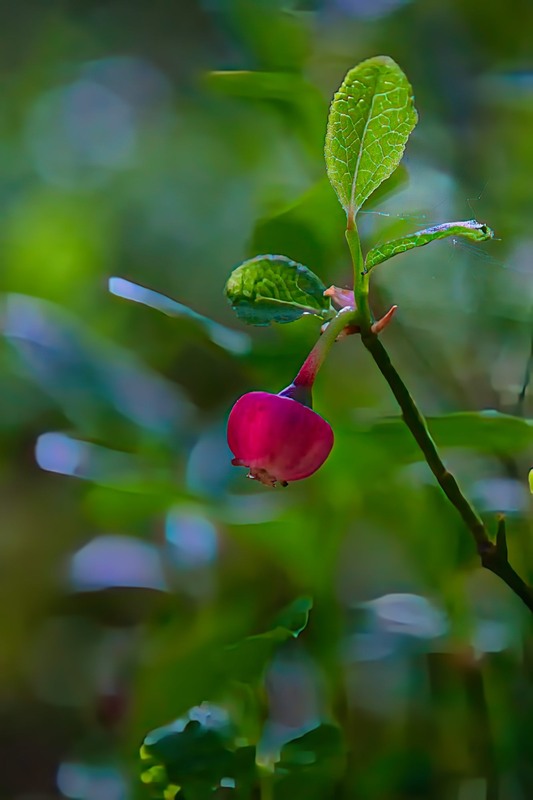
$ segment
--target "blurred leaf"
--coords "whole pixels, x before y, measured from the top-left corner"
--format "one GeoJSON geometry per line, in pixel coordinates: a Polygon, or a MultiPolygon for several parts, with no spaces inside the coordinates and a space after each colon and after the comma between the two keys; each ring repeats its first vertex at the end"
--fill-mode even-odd
{"type": "MultiPolygon", "coordinates": [[[[479,412],[463,412],[427,418],[429,429],[437,444],[442,447],[459,447],[480,452],[512,456],[533,446],[533,421],[488,410],[479,412]]],[[[367,435],[375,445],[381,446],[396,456],[400,454],[404,459],[415,460],[422,457],[410,433],[400,418],[379,420],[357,433],[358,438],[367,435]]]]}
{"type": "Polygon", "coordinates": [[[160,293],[119,277],[111,277],[108,284],[110,292],[116,296],[142,304],[159,311],[170,317],[186,318],[194,321],[213,343],[236,355],[247,353],[252,348],[249,336],[241,332],[232,330],[198,313],[184,305],[160,293]]]}
{"type": "Polygon", "coordinates": [[[254,253],[267,251],[284,252],[304,263],[310,263],[323,270],[331,269],[337,253],[345,246],[343,234],[345,224],[344,215],[325,176],[292,202],[284,206],[274,213],[259,220],[255,227],[250,245],[250,251],[254,253]]]}
{"type": "Polygon", "coordinates": [[[291,322],[306,314],[313,314],[324,318],[330,306],[329,299],[324,297],[325,287],[319,278],[306,267],[283,256],[263,255],[244,262],[232,272],[226,284],[225,293],[238,317],[249,324],[260,325],[267,325],[273,322],[286,323],[291,322]]]}
{"type": "Polygon", "coordinates": [[[152,731],[146,736],[140,751],[142,766],[141,780],[150,788],[153,797],[167,798],[172,787],[179,787],[183,789],[188,800],[201,800],[212,797],[214,791],[224,780],[233,782],[239,797],[246,798],[255,779],[255,746],[235,747],[235,729],[222,716],[219,724],[215,719],[215,725],[209,714],[203,715],[202,710],[211,706],[204,704],[190,710],[188,716],[169,725],[152,731]]]}
{"type": "Polygon", "coordinates": [[[254,683],[260,678],[278,646],[292,637],[297,638],[307,625],[309,614],[313,604],[312,599],[308,597],[301,597],[294,601],[279,615],[272,629],[264,633],[244,638],[239,642],[226,648],[222,655],[221,664],[224,670],[231,679],[247,683],[254,683]]]}
{"type": "Polygon", "coordinates": [[[313,601],[311,597],[307,596],[302,596],[291,603],[278,617],[275,622],[275,625],[286,629],[296,638],[306,628],[309,618],[309,614],[313,606],[313,601]]]}
{"type": "Polygon", "coordinates": [[[279,763],[279,767],[296,767],[312,763],[308,755],[314,756],[315,762],[328,757],[340,755],[343,751],[341,731],[337,726],[330,724],[322,724],[302,736],[287,743],[282,749],[279,763]]]}
{"type": "Polygon", "coordinates": [[[417,115],[413,102],[412,89],[405,75],[392,59],[381,56],[366,60],[348,72],[332,103],[327,128],[325,152],[328,176],[349,219],[353,219],[364,202],[381,183],[391,175],[401,160],[407,140],[417,121],[417,115]]]}
{"type": "Polygon", "coordinates": [[[170,434],[180,432],[191,417],[191,407],[178,388],[144,365],[129,351],[94,333],[81,321],[59,306],[40,299],[12,293],[4,296],[0,304],[0,332],[12,346],[28,378],[44,390],[57,404],[85,438],[104,439],[113,431],[115,442],[120,420],[131,447],[132,430],[144,429],[168,442],[170,434]]]}
{"type": "Polygon", "coordinates": [[[276,765],[275,771],[274,796],[275,800],[291,800],[296,797],[304,797],[310,800],[326,800],[333,796],[336,784],[343,772],[345,763],[345,751],[340,729],[336,726],[324,723],[320,725],[302,736],[289,742],[282,748],[279,761],[276,765]]]}
{"type": "Polygon", "coordinates": [[[153,495],[161,500],[175,499],[183,493],[176,485],[176,465],[172,463],[165,464],[162,460],[148,457],[143,454],[123,452],[82,440],[58,431],[48,431],[38,436],[35,448],[35,459],[40,468],[47,471],[88,481],[96,485],[135,495],[153,495]]]}
{"type": "Polygon", "coordinates": [[[473,220],[443,223],[385,243],[371,249],[367,254],[365,261],[365,266],[367,273],[376,265],[391,258],[395,255],[405,252],[413,248],[423,246],[437,240],[449,237],[459,236],[475,242],[481,242],[494,238],[494,232],[485,224],[473,220]]]}
{"type": "Polygon", "coordinates": [[[317,89],[300,75],[296,73],[280,72],[267,72],[246,70],[214,71],[207,74],[206,81],[208,86],[229,95],[236,96],[270,100],[279,100],[297,103],[302,93],[312,95],[322,107],[324,104],[317,89]]]}
{"type": "MultiPolygon", "coordinates": [[[[345,243],[344,239],[345,217],[328,180],[324,177],[315,183],[295,200],[285,205],[259,220],[255,226],[249,249],[251,253],[274,251],[288,253],[290,257],[303,263],[311,263],[326,276],[335,268],[339,254],[344,251],[345,243]]],[[[408,177],[406,168],[401,165],[393,174],[379,186],[365,205],[365,209],[380,203],[391,193],[407,182],[408,177]]]]}
{"type": "Polygon", "coordinates": [[[242,603],[220,610],[213,622],[190,632],[188,636],[183,633],[184,619],[159,631],[156,642],[152,644],[152,658],[139,673],[137,699],[137,716],[131,723],[134,729],[143,731],[169,717],[169,708],[176,714],[182,713],[193,703],[200,704],[207,700],[216,700],[223,695],[233,681],[257,684],[279,645],[300,634],[306,621],[312,603],[308,597],[298,598],[281,613],[270,629],[258,635],[238,637],[254,626],[254,608],[252,602],[243,608],[242,603]]]}
{"type": "Polygon", "coordinates": [[[250,0],[230,0],[229,5],[234,22],[241,36],[253,53],[262,68],[276,70],[296,70],[301,68],[309,51],[309,29],[304,23],[305,16],[289,11],[286,3],[279,0],[270,0],[250,3],[250,0]]]}
{"type": "Polygon", "coordinates": [[[313,153],[318,157],[323,141],[324,118],[327,112],[327,106],[323,97],[316,87],[299,74],[292,72],[272,72],[237,70],[233,71],[216,71],[206,74],[207,87],[227,95],[285,104],[284,109],[288,112],[290,128],[298,131],[304,144],[311,144],[313,153]]]}

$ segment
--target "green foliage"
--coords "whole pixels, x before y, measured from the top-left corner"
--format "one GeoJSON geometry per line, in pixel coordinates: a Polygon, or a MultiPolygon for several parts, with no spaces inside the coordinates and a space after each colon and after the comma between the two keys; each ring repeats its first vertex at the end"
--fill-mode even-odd
{"type": "MultiPolygon", "coordinates": [[[[256,778],[255,747],[243,742],[242,736],[229,720],[225,711],[220,707],[205,704],[190,710],[184,718],[151,732],[146,738],[141,748],[141,780],[150,787],[153,797],[171,800],[181,788],[191,800],[201,800],[211,796],[223,779],[233,781],[239,798],[247,798],[256,778]]],[[[276,649],[289,639],[298,637],[307,625],[313,603],[311,598],[304,596],[297,599],[279,614],[270,631],[245,638],[233,645],[224,647],[210,665],[216,676],[214,683],[219,694],[228,681],[235,681],[254,686],[260,680],[276,649]]],[[[331,731],[327,725],[325,734],[317,733],[309,742],[295,743],[295,751],[314,746],[317,752],[313,760],[331,756],[331,731]]]]}
{"type": "MultiPolygon", "coordinates": [[[[478,453],[495,454],[508,458],[533,447],[533,421],[491,411],[482,412],[458,412],[446,415],[428,417],[427,421],[431,433],[438,445],[445,448],[464,448],[478,453]]],[[[405,426],[401,418],[389,418],[376,421],[369,426],[361,426],[356,433],[356,437],[367,437],[375,445],[394,453],[402,461],[416,460],[420,458],[420,452],[416,443],[405,426]]],[[[346,435],[350,437],[350,432],[346,430],[346,435]]]]}
{"type": "Polygon", "coordinates": [[[319,278],[308,268],[283,256],[263,255],[246,261],[232,272],[226,284],[225,293],[235,312],[246,323],[256,325],[268,325],[273,322],[285,323],[292,322],[306,314],[312,314],[323,318],[328,316],[330,304],[328,299],[324,297],[325,287],[319,278]]]}
{"type": "Polygon", "coordinates": [[[274,800],[290,800],[298,796],[304,796],[310,800],[327,800],[334,797],[335,788],[345,768],[345,747],[340,729],[333,724],[322,724],[304,735],[285,744],[281,751],[279,761],[276,765],[274,788],[274,800]]]}
{"type": "Polygon", "coordinates": [[[414,106],[411,86],[402,71],[392,59],[382,56],[368,59],[349,71],[333,101],[328,121],[325,151],[328,176],[349,219],[353,220],[359,209],[381,183],[391,175],[401,160],[407,140],[417,121],[417,114],[414,106]]]}
{"type": "Polygon", "coordinates": [[[141,779],[156,800],[172,800],[183,795],[188,800],[207,800],[215,795],[219,787],[232,788],[232,796],[244,800],[256,796],[260,786],[268,785],[274,800],[290,800],[296,796],[304,796],[310,800],[326,800],[331,797],[345,767],[345,749],[340,728],[325,722],[282,746],[279,759],[272,769],[256,766],[256,747],[244,742],[221,708],[204,705],[192,709],[185,717],[169,725],[153,731],[146,737],[140,751],[142,769],[141,779]],[[220,722],[211,718],[219,715],[220,722]]]}
{"type": "Polygon", "coordinates": [[[365,268],[368,273],[376,265],[410,249],[423,246],[437,240],[449,237],[461,237],[474,242],[482,242],[494,237],[494,232],[485,223],[480,223],[475,220],[443,223],[385,243],[369,250],[365,259],[365,268]]]}
{"type": "Polygon", "coordinates": [[[275,72],[267,72],[244,70],[234,70],[230,71],[217,71],[209,73],[206,79],[207,85],[211,88],[225,94],[257,99],[288,101],[292,103],[296,101],[299,95],[304,92],[316,93],[316,89],[310,84],[305,82],[301,75],[295,73],[275,72]]]}
{"type": "Polygon", "coordinates": [[[247,637],[235,644],[225,648],[221,655],[220,666],[226,678],[246,683],[253,684],[261,678],[276,649],[282,644],[291,638],[297,638],[307,625],[310,611],[312,607],[312,599],[308,597],[302,597],[295,600],[280,615],[270,630],[258,635],[247,637]]]}
{"type": "Polygon", "coordinates": [[[313,269],[324,284],[351,288],[343,209],[325,175],[323,150],[328,105],[337,77],[371,53],[392,52],[411,80],[424,121],[404,163],[366,199],[357,219],[363,252],[390,254],[386,240],[422,242],[404,234],[448,219],[485,218],[499,230],[490,257],[477,247],[439,246],[384,272],[369,299],[375,312],[397,302],[401,311],[380,338],[416,384],[432,436],[494,534],[496,512],[506,507],[510,560],[524,576],[531,572],[531,529],[526,482],[532,463],[531,384],[524,386],[531,338],[531,196],[533,108],[527,74],[516,67],[530,62],[533,5],[524,1],[516,15],[476,0],[439,6],[437,48],[428,37],[436,4],[376,2],[368,20],[361,3],[270,0],[144,4],[141,12],[114,1],[102,5],[36,4],[32,14],[15,2],[3,27],[1,172],[0,431],[1,564],[0,689],[4,697],[0,727],[5,744],[0,783],[1,798],[112,795],[126,800],[213,797],[212,785],[222,779],[214,800],[462,797],[531,795],[531,704],[528,699],[530,622],[507,587],[478,566],[474,546],[422,462],[420,452],[356,335],[336,344],[317,381],[314,406],[335,428],[335,449],[319,474],[279,492],[260,487],[231,466],[223,429],[233,401],[253,387],[275,392],[289,382],[316,338],[327,309],[290,325],[246,330],[219,295],[230,266],[260,253],[280,253],[313,269]],[[191,709],[208,701],[226,711],[226,726],[212,725],[191,709]],[[296,637],[307,617],[306,600],[296,601],[288,615],[278,609],[304,592],[315,597],[312,624],[296,637]],[[123,541],[119,556],[85,549],[108,537],[123,541]],[[428,607],[438,609],[448,631],[432,638],[428,607]],[[181,716],[158,740],[147,732],[181,716]],[[138,745],[148,738],[140,767],[147,782],[139,785],[138,745]]]}
{"type": "Polygon", "coordinates": [[[181,318],[194,322],[197,328],[207,336],[212,342],[231,353],[238,355],[245,353],[250,349],[250,341],[247,335],[230,329],[196,312],[175,300],[151,289],[144,287],[122,278],[110,277],[108,286],[111,294],[142,304],[157,310],[170,317],[181,318]]]}
{"type": "Polygon", "coordinates": [[[141,781],[149,787],[152,797],[170,800],[182,792],[188,800],[205,800],[211,797],[220,785],[235,785],[238,798],[249,798],[255,777],[255,746],[237,746],[235,732],[222,709],[205,705],[193,709],[185,718],[175,723],[153,731],[145,738],[140,752],[142,769],[141,781]]]}

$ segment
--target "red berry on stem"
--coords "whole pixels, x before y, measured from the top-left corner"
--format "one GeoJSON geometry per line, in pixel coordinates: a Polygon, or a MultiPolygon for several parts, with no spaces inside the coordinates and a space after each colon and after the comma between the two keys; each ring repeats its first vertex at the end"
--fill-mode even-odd
{"type": "Polygon", "coordinates": [[[235,457],[232,462],[235,466],[245,466],[249,468],[249,477],[259,480],[264,484],[274,486],[277,482],[284,486],[290,481],[301,480],[316,472],[326,459],[332,449],[334,438],[330,425],[318,414],[309,407],[289,397],[259,391],[246,394],[236,402],[229,416],[227,432],[229,446],[235,457]]]}

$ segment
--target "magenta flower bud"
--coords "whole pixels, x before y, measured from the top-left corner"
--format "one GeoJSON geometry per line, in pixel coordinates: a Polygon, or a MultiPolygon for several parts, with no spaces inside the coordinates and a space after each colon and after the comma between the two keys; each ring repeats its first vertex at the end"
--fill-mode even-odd
{"type": "Polygon", "coordinates": [[[292,385],[278,395],[260,391],[245,394],[235,403],[229,417],[227,430],[228,444],[235,457],[231,464],[249,467],[249,477],[256,479],[267,485],[274,486],[278,483],[285,486],[289,482],[306,478],[318,470],[327,458],[333,446],[334,436],[330,425],[318,414],[310,408],[310,389],[307,398],[292,399],[294,389],[292,385]]]}

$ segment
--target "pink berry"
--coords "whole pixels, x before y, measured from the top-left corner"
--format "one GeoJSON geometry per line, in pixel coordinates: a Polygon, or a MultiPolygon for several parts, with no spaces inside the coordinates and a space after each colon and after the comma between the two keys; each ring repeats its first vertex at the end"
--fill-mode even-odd
{"type": "Polygon", "coordinates": [[[229,417],[227,430],[228,444],[235,457],[232,464],[249,468],[249,476],[271,486],[305,478],[317,471],[327,458],[332,448],[334,439],[333,432],[329,424],[309,407],[291,398],[259,391],[246,394],[235,403],[229,417]]]}

